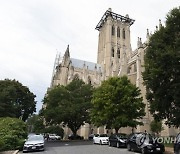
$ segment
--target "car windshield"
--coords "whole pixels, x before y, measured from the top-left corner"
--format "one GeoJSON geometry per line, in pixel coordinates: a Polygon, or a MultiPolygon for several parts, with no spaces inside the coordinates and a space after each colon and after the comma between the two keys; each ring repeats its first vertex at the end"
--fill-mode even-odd
{"type": "Polygon", "coordinates": [[[153,143],[153,138],[151,134],[145,133],[140,133],[136,135],[138,140],[139,138],[141,140],[143,138],[150,143],[153,143]]]}
{"type": "Polygon", "coordinates": [[[39,140],[43,140],[43,136],[39,135],[31,135],[33,136],[29,136],[28,141],[34,141],[39,140]]]}
{"type": "Polygon", "coordinates": [[[122,133],[118,134],[117,135],[116,133],[117,137],[124,139],[127,138],[127,135],[122,133]]]}
{"type": "Polygon", "coordinates": [[[51,134],[48,136],[57,136],[55,134],[51,134]]]}
{"type": "Polygon", "coordinates": [[[94,134],[95,137],[98,137],[100,135],[98,134],[94,134]]]}
{"type": "Polygon", "coordinates": [[[100,137],[108,137],[107,134],[100,134],[100,137]]]}

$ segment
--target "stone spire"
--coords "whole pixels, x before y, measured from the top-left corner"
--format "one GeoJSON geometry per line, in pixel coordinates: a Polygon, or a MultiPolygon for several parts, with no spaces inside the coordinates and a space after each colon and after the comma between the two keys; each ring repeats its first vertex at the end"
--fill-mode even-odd
{"type": "Polygon", "coordinates": [[[112,12],[112,8],[109,8],[108,11],[112,12]]]}
{"type": "Polygon", "coordinates": [[[68,57],[70,57],[69,49],[69,45],[68,45],[64,56],[67,58],[68,57]]]}
{"type": "Polygon", "coordinates": [[[142,40],[143,39],[139,38],[140,43],[140,47],[143,47],[142,40]]]}
{"type": "Polygon", "coordinates": [[[139,37],[138,36],[137,47],[138,49],[140,45],[139,37]]]}
{"type": "Polygon", "coordinates": [[[147,33],[146,36],[147,40],[148,40],[150,36],[149,31],[149,29],[147,29],[147,33]]]}
{"type": "Polygon", "coordinates": [[[137,48],[141,48],[143,45],[142,46],[142,41],[140,37],[138,37],[137,48]]]}
{"type": "Polygon", "coordinates": [[[64,66],[65,66],[69,65],[70,61],[70,56],[69,49],[69,45],[68,45],[63,57],[62,64],[64,66]]]}

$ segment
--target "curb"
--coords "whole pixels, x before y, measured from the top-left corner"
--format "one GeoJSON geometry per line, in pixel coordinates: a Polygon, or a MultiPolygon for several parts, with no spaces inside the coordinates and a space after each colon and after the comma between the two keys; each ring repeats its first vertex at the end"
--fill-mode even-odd
{"type": "Polygon", "coordinates": [[[14,154],[18,154],[19,150],[17,150],[12,153],[14,154]]]}
{"type": "Polygon", "coordinates": [[[13,150],[9,151],[6,151],[0,152],[0,154],[18,154],[19,150],[13,150]]]}

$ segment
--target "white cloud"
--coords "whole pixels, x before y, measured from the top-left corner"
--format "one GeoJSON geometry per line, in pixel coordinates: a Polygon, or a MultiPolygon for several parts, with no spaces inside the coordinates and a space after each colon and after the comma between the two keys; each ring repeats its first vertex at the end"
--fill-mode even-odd
{"type": "Polygon", "coordinates": [[[131,41],[134,50],[136,47],[137,36],[145,40],[146,34],[146,29],[148,28],[153,32],[160,18],[165,22],[165,17],[169,10],[179,6],[179,0],[167,0],[166,2],[163,0],[142,0],[134,1],[128,0],[124,1],[120,0],[119,1],[115,0],[75,0],[77,1],[69,0],[21,0],[7,0],[5,1],[1,1],[0,10],[0,79],[9,78],[18,80],[30,88],[30,89],[37,97],[38,104],[37,109],[38,111],[41,107],[41,100],[42,100],[47,88],[50,84],[55,56],[57,52],[56,49],[63,54],[68,44],[70,45],[70,53],[72,57],[96,62],[98,39],[98,31],[94,29],[106,10],[111,7],[114,12],[123,15],[129,14],[130,17],[136,20],[134,24],[131,27],[131,41]]]}

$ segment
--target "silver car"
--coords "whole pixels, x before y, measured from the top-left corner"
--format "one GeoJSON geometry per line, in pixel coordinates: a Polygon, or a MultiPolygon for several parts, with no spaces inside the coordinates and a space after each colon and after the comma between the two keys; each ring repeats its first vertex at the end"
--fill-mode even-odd
{"type": "Polygon", "coordinates": [[[34,151],[43,151],[44,149],[44,139],[43,135],[31,135],[29,136],[28,137],[28,138],[24,144],[23,151],[23,152],[34,151]]]}

